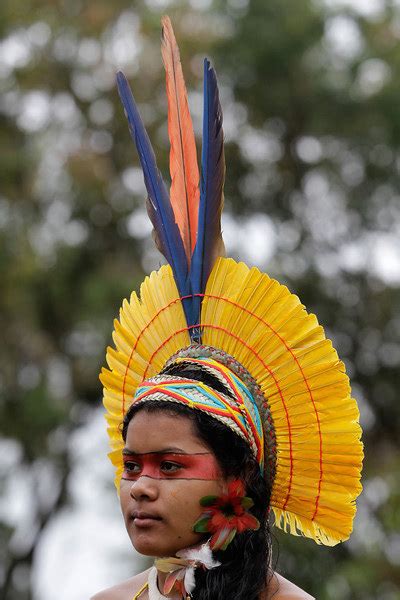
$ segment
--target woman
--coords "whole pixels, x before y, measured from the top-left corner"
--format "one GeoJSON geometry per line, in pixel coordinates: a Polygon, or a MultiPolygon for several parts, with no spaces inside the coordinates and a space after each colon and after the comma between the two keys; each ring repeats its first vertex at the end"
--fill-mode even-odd
{"type": "MultiPolygon", "coordinates": [[[[124,436],[126,448],[130,453],[127,457],[120,492],[122,512],[133,546],[142,554],[153,556],[174,556],[178,550],[200,543],[201,535],[193,532],[192,527],[199,514],[199,498],[213,494],[220,496],[229,480],[240,478],[246,482],[247,492],[254,501],[253,514],[257,516],[261,525],[257,531],[249,531],[235,538],[225,551],[214,555],[222,562],[221,567],[206,571],[196,571],[197,584],[192,598],[271,598],[312,598],[279,576],[268,572],[270,553],[270,541],[265,498],[270,492],[247,445],[227,428],[206,415],[153,401],[131,408],[124,423],[124,436]],[[207,480],[184,476],[191,469],[182,459],[199,455],[207,452],[213,469],[220,474],[217,480],[207,480]],[[160,456],[160,478],[138,477],[143,466],[137,462],[138,452],[160,456]],[[230,447],[230,454],[226,455],[225,448],[230,447]],[[174,453],[164,452],[173,447],[174,453]],[[201,591],[207,585],[207,592],[201,591]]],[[[117,586],[96,595],[97,600],[132,600],[148,581],[150,575],[147,571],[117,586]]],[[[166,574],[159,571],[157,588],[163,589],[166,574]]],[[[147,598],[146,588],[140,597],[147,598]]]]}
{"type": "Polygon", "coordinates": [[[124,301],[113,337],[117,349],[109,348],[106,357],[110,370],[103,369],[101,377],[112,451],[109,456],[116,468],[116,481],[127,531],[136,550],[155,559],[154,568],[95,596],[96,600],[153,600],[167,597],[209,600],[244,600],[310,598],[307,594],[272,571],[269,517],[273,511],[276,525],[291,533],[310,537],[318,543],[333,545],[350,536],[359,486],[362,453],[358,412],[343,365],[314,316],[307,314],[297,297],[267,275],[221,256],[223,250],[220,223],[225,166],[223,149],[222,116],[215,73],[206,59],[204,75],[204,115],[201,189],[192,127],[177,46],[169,19],[163,18],[163,54],[166,69],[171,149],[171,201],[156,165],[154,154],[123,74],[118,75],[119,90],[143,168],[157,244],[169,263],[144,281],[139,299],[133,292],[130,302],[124,301]]]}

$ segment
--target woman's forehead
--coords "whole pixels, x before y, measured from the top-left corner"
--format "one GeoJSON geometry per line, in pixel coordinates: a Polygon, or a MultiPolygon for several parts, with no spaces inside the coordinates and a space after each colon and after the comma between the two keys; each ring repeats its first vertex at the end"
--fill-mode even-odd
{"type": "Polygon", "coordinates": [[[206,443],[197,435],[193,423],[189,417],[185,415],[172,414],[165,411],[151,411],[141,410],[134,415],[127,429],[126,446],[130,451],[137,453],[145,453],[165,451],[169,451],[191,453],[210,451],[206,443]]]}

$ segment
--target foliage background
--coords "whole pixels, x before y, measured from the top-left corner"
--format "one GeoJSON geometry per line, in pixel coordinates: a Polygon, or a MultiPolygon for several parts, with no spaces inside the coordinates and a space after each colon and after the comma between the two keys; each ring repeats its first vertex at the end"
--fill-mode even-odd
{"type": "MultiPolygon", "coordinates": [[[[88,467],[90,459],[79,451],[98,416],[101,391],[97,377],[121,299],[137,288],[145,272],[159,264],[143,208],[145,194],[141,175],[114,84],[115,70],[121,66],[129,77],[164,173],[168,174],[168,151],[163,67],[159,53],[160,15],[169,12],[179,40],[196,131],[201,131],[202,58],[207,53],[218,70],[224,112],[227,166],[225,234],[229,253],[264,268],[295,291],[323,323],[347,366],[360,407],[366,448],[363,488],[352,540],[333,549],[317,548],[314,543],[279,534],[279,570],[320,599],[400,599],[400,405],[395,391],[399,388],[400,341],[399,292],[400,281],[399,204],[400,138],[400,4],[393,0],[194,0],[187,2],[160,0],[4,0],[0,6],[0,139],[1,155],[0,232],[1,306],[0,451],[0,568],[1,597],[8,600],[47,599],[38,585],[38,570],[49,568],[38,559],[45,536],[58,517],[76,506],[77,461],[88,467]]],[[[96,477],[103,494],[112,494],[111,471],[96,477]]],[[[134,568],[118,549],[109,559],[125,564],[125,577],[134,568]]],[[[53,591],[60,599],[67,583],[54,575],[53,591]]],[[[69,542],[77,552],[81,542],[79,536],[69,542]]],[[[94,593],[97,573],[89,571],[94,593]]],[[[90,554],[100,551],[94,542],[90,554]]]]}

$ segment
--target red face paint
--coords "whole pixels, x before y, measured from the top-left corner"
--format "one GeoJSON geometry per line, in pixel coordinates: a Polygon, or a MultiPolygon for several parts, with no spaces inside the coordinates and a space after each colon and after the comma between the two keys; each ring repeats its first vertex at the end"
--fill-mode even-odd
{"type": "Polygon", "coordinates": [[[218,464],[213,454],[209,453],[199,453],[189,454],[166,452],[158,452],[143,454],[135,454],[124,451],[123,457],[124,467],[122,479],[134,481],[144,476],[156,479],[160,479],[217,480],[221,475],[218,464]]]}

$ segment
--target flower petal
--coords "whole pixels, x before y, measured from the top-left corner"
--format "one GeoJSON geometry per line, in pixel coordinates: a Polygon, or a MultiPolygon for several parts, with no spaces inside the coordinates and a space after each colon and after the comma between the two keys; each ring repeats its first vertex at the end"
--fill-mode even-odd
{"type": "Polygon", "coordinates": [[[240,480],[233,480],[228,486],[228,492],[229,496],[234,496],[232,497],[238,496],[243,497],[245,493],[244,483],[240,480]]]}
{"type": "Polygon", "coordinates": [[[173,588],[176,582],[177,578],[177,571],[174,571],[166,576],[166,577],[163,588],[163,593],[165,594],[169,594],[173,588]]]}
{"type": "Polygon", "coordinates": [[[240,533],[246,530],[258,530],[260,526],[258,519],[249,513],[246,513],[242,516],[237,518],[236,523],[238,532],[240,533]]]}
{"type": "Polygon", "coordinates": [[[211,539],[210,542],[211,547],[213,550],[226,549],[227,546],[232,540],[236,533],[236,528],[226,527],[222,528],[214,534],[211,539]]]}
{"type": "Polygon", "coordinates": [[[214,532],[221,528],[226,527],[230,527],[230,521],[229,517],[227,517],[222,513],[216,513],[211,517],[209,525],[209,531],[214,532]]]}

